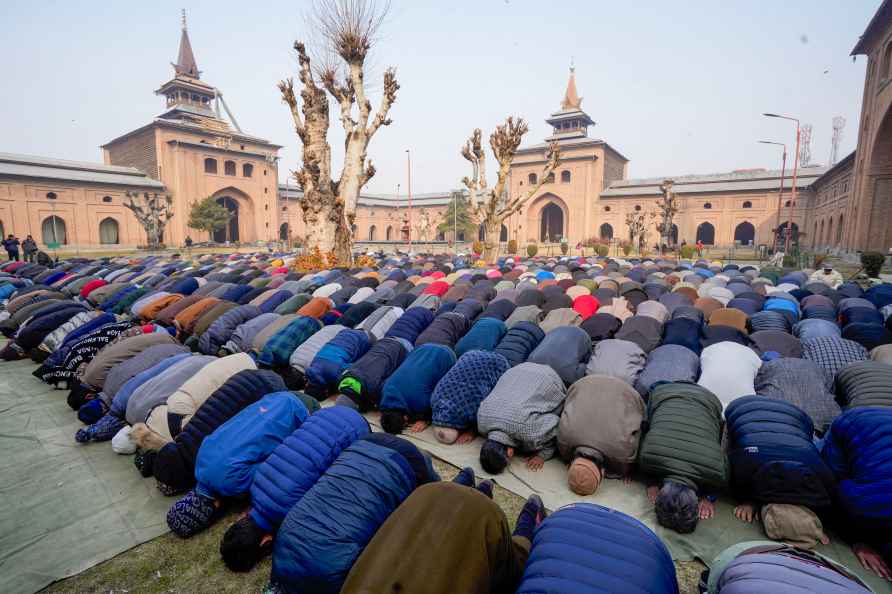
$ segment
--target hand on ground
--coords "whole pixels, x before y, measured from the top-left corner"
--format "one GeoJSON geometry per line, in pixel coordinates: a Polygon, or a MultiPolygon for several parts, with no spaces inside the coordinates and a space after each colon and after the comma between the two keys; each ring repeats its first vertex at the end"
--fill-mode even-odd
{"type": "Polygon", "coordinates": [[[543,459],[537,455],[528,458],[526,462],[527,468],[535,472],[539,470],[543,467],[544,463],[543,459]]]}
{"type": "Polygon", "coordinates": [[[456,440],[455,444],[464,444],[472,442],[476,436],[476,432],[468,430],[470,431],[465,431],[461,432],[456,440]]]}
{"type": "Polygon", "coordinates": [[[425,430],[430,424],[429,422],[421,420],[422,421],[417,421],[411,425],[410,430],[411,433],[419,433],[425,430]]]}
{"type": "Polygon", "coordinates": [[[888,581],[892,581],[892,573],[880,554],[879,554],[872,548],[862,543],[856,543],[852,548],[857,557],[864,568],[882,578],[888,581]]]}
{"type": "Polygon", "coordinates": [[[713,517],[715,513],[715,508],[714,503],[705,498],[701,498],[699,502],[699,516],[701,520],[709,519],[713,517]]]}

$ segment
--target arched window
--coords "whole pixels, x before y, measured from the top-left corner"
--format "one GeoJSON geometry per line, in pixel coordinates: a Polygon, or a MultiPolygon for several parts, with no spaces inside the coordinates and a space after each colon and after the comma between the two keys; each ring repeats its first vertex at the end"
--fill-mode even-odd
{"type": "Polygon", "coordinates": [[[119,226],[116,220],[110,217],[101,220],[99,227],[99,238],[101,244],[119,244],[119,226]]]}
{"type": "Polygon", "coordinates": [[[465,241],[465,232],[463,231],[459,231],[458,234],[458,241],[463,242],[465,241]]]}
{"type": "Polygon", "coordinates": [[[439,241],[445,241],[445,232],[441,231],[437,233],[436,240],[439,241]]]}
{"type": "Polygon", "coordinates": [[[111,203],[113,200],[111,196],[105,196],[102,198],[102,202],[105,203],[111,203]]]}
{"type": "Polygon", "coordinates": [[[392,241],[393,237],[393,230],[392,226],[388,225],[386,229],[385,234],[385,239],[388,241],[392,241]]]}
{"type": "Polygon", "coordinates": [[[836,244],[840,244],[842,240],[843,228],[843,214],[840,214],[837,226],[836,244]]]}
{"type": "Polygon", "coordinates": [[[249,178],[252,177],[253,173],[253,165],[248,163],[244,163],[242,168],[243,172],[243,177],[249,178]]]}
{"type": "Polygon", "coordinates": [[[715,237],[715,228],[710,222],[704,222],[697,226],[695,241],[701,242],[705,245],[713,245],[715,237]]]}
{"type": "Polygon", "coordinates": [[[564,183],[570,183],[571,179],[571,172],[567,170],[565,170],[561,172],[561,182],[564,183]]]}
{"type": "Polygon", "coordinates": [[[224,161],[224,174],[228,176],[236,176],[236,163],[233,161],[224,161]]]}
{"type": "Polygon", "coordinates": [[[216,159],[210,158],[206,158],[204,161],[204,169],[205,173],[210,174],[217,174],[217,163],[216,159]]]}
{"type": "Polygon", "coordinates": [[[712,209],[712,204],[709,202],[707,202],[703,204],[703,208],[706,209],[712,209]]]}
{"type": "Polygon", "coordinates": [[[742,203],[742,208],[747,209],[751,209],[752,207],[752,202],[750,201],[746,201],[742,203]]]}
{"type": "Polygon", "coordinates": [[[678,224],[673,224],[670,229],[670,244],[674,246],[678,244],[678,224]]]}
{"type": "Polygon", "coordinates": [[[50,200],[54,200],[57,199],[57,194],[54,192],[49,192],[46,194],[46,198],[50,200]]]}
{"type": "Polygon", "coordinates": [[[600,227],[599,234],[600,238],[609,240],[613,238],[613,230],[612,226],[608,223],[603,223],[600,227]]]}
{"type": "Polygon", "coordinates": [[[354,224],[352,224],[351,227],[351,233],[354,237],[356,236],[357,226],[354,224]]]}
{"type": "Polygon", "coordinates": [[[734,237],[735,242],[739,241],[741,245],[745,246],[752,245],[755,237],[755,228],[753,224],[749,222],[742,222],[735,228],[734,237]]]}
{"type": "Polygon", "coordinates": [[[530,185],[534,185],[538,183],[538,179],[536,174],[531,172],[528,176],[528,184],[530,185]]]}
{"type": "Polygon", "coordinates": [[[66,226],[64,220],[57,216],[53,215],[44,219],[41,226],[42,240],[44,244],[56,243],[64,245],[67,244],[66,226]]]}
{"type": "Polygon", "coordinates": [[[280,225],[279,232],[279,239],[282,241],[287,241],[289,237],[290,231],[290,225],[286,222],[280,225]]]}
{"type": "Polygon", "coordinates": [[[371,241],[375,241],[376,239],[376,227],[375,225],[371,225],[369,229],[368,236],[368,240],[371,241]]]}
{"type": "Polygon", "coordinates": [[[604,212],[609,212],[611,211],[611,207],[609,206],[604,206],[603,208],[604,212]]]}
{"type": "Polygon", "coordinates": [[[818,241],[818,221],[815,221],[814,224],[811,244],[812,246],[813,247],[817,245],[818,241]]]}
{"type": "Polygon", "coordinates": [[[555,181],[555,176],[553,171],[547,176],[546,181],[546,183],[554,183],[555,181]]]}
{"type": "Polygon", "coordinates": [[[634,208],[635,211],[641,211],[642,208],[641,205],[635,205],[634,208]]]}
{"type": "Polygon", "coordinates": [[[286,205],[282,207],[282,211],[285,212],[289,211],[288,210],[288,206],[286,205]]]}
{"type": "Polygon", "coordinates": [[[508,240],[508,230],[506,226],[505,225],[501,225],[500,232],[500,242],[507,242],[508,240]]]}

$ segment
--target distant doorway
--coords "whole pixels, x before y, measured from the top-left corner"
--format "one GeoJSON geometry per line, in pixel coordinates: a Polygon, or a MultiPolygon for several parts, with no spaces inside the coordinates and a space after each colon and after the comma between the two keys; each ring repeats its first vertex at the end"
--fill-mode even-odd
{"type": "Polygon", "coordinates": [[[545,242],[553,241],[558,241],[564,236],[564,222],[563,211],[557,204],[550,202],[541,210],[540,237],[540,241],[545,242]]]}
{"type": "Polygon", "coordinates": [[[701,242],[705,245],[714,245],[715,235],[715,229],[713,225],[707,221],[698,225],[696,232],[696,241],[701,242]]]}
{"type": "Polygon", "coordinates": [[[224,228],[216,230],[213,234],[213,240],[218,243],[231,242],[235,242],[239,241],[239,226],[238,222],[239,208],[238,204],[235,200],[228,196],[224,196],[216,199],[216,202],[229,210],[232,216],[229,222],[224,228]]]}
{"type": "Polygon", "coordinates": [[[734,239],[735,243],[739,241],[741,246],[748,246],[753,244],[755,233],[755,228],[753,224],[748,222],[742,222],[735,228],[734,239]]]}

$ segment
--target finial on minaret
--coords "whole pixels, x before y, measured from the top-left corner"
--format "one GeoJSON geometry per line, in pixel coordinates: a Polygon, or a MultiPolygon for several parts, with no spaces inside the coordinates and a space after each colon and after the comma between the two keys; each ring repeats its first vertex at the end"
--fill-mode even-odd
{"type": "Polygon", "coordinates": [[[570,74],[575,73],[575,67],[574,58],[575,57],[571,56],[570,65],[570,74]]]}
{"type": "Polygon", "coordinates": [[[185,8],[183,9],[181,18],[182,24],[182,30],[180,43],[177,62],[173,65],[177,75],[183,75],[198,79],[200,75],[190,42],[187,29],[185,8]]]}
{"type": "Polygon", "coordinates": [[[581,104],[582,98],[578,96],[575,80],[575,65],[571,56],[570,73],[564,99],[562,100],[561,107],[564,110],[581,109],[581,104]]]}

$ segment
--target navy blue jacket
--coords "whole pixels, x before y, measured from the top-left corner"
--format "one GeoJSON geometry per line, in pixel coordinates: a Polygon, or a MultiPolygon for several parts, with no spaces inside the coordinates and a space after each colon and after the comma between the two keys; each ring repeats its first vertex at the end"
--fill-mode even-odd
{"type": "Polygon", "coordinates": [[[504,336],[493,351],[505,357],[511,367],[518,365],[526,361],[530,354],[545,337],[545,332],[536,324],[525,320],[514,325],[504,336]]]}
{"type": "Polygon", "coordinates": [[[434,315],[429,309],[421,307],[413,307],[405,311],[391,326],[384,336],[389,337],[402,338],[413,344],[419,336],[431,323],[434,319],[434,315]]]}

